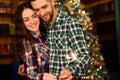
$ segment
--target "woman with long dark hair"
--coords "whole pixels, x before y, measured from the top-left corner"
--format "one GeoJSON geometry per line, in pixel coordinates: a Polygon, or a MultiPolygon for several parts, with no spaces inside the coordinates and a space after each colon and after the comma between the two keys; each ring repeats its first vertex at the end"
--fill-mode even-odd
{"type": "Polygon", "coordinates": [[[48,50],[47,46],[45,42],[45,34],[42,32],[45,32],[42,20],[40,19],[39,18],[35,12],[33,11],[31,6],[29,2],[26,2],[18,6],[18,8],[16,10],[15,17],[15,21],[17,42],[16,45],[17,43],[17,49],[16,51],[21,54],[20,55],[22,59],[25,69],[25,73],[27,77],[27,80],[42,80],[43,74],[50,74],[48,73],[49,71],[49,59],[48,50]]]}

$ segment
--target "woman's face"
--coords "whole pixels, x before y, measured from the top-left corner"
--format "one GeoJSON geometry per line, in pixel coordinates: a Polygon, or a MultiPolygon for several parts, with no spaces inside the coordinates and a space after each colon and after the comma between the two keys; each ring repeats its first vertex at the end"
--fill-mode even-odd
{"type": "Polygon", "coordinates": [[[35,12],[31,9],[29,8],[25,8],[22,13],[23,22],[27,30],[28,29],[30,31],[35,32],[35,33],[39,32],[40,19],[39,18],[35,12]]]}

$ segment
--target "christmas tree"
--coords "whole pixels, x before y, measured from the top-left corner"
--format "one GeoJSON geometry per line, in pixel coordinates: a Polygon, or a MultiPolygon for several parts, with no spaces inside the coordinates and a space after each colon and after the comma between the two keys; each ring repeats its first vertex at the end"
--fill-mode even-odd
{"type": "Polygon", "coordinates": [[[90,18],[85,11],[80,5],[80,0],[55,0],[56,2],[55,4],[57,9],[59,10],[63,10],[61,11],[65,12],[65,14],[73,16],[77,18],[82,26],[83,29],[85,33],[86,43],[87,41],[87,47],[89,48],[90,54],[92,57],[93,61],[90,67],[88,68],[87,73],[87,74],[80,77],[81,79],[82,80],[109,80],[107,69],[106,70],[104,59],[101,52],[100,51],[100,44],[98,42],[99,38],[98,40],[98,35],[94,34],[91,32],[94,26],[93,23],[92,23],[90,18]]]}

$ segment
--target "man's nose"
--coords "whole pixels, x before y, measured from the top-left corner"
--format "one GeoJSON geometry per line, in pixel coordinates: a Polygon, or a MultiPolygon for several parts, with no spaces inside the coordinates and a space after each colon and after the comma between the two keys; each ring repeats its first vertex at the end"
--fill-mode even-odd
{"type": "Polygon", "coordinates": [[[37,12],[38,16],[41,16],[41,11],[40,8],[37,12]]]}
{"type": "Polygon", "coordinates": [[[38,12],[39,16],[44,16],[45,12],[45,10],[43,9],[39,9],[39,14],[38,12]]]}

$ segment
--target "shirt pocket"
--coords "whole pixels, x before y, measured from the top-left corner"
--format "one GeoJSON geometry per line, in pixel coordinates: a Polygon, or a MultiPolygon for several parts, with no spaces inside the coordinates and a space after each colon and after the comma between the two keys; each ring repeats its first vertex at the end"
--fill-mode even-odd
{"type": "Polygon", "coordinates": [[[54,45],[55,45],[57,49],[66,49],[66,46],[67,42],[66,44],[67,37],[64,31],[63,32],[57,31],[59,32],[55,33],[54,38],[54,45]]]}

